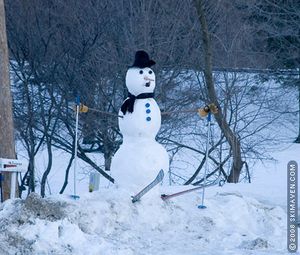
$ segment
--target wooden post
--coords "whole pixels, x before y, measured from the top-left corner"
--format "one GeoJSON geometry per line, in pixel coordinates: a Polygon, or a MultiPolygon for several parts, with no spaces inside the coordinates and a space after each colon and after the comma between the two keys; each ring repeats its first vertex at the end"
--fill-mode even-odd
{"type": "MultiPolygon", "coordinates": [[[[14,132],[12,110],[12,101],[10,87],[9,66],[8,51],[6,30],[5,13],[4,4],[4,0],[0,0],[0,158],[7,158],[16,159],[14,137],[14,132]]],[[[10,199],[11,173],[4,172],[3,175],[4,179],[2,184],[3,200],[10,199]]],[[[15,191],[17,192],[17,184],[15,191]]]]}

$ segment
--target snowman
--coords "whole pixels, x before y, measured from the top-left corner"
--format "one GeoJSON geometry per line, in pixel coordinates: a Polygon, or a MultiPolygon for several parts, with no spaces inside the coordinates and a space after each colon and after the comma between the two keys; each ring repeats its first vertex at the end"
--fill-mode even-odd
{"type": "Polygon", "coordinates": [[[136,191],[142,188],[151,182],[162,168],[166,174],[169,168],[169,160],[167,152],[164,147],[159,144],[155,139],[161,125],[161,112],[154,98],[155,80],[155,74],[151,68],[155,63],[145,51],[137,51],[135,55],[135,60],[133,65],[127,70],[126,77],[126,84],[128,91],[128,96],[121,107],[119,122],[119,127],[123,137],[123,142],[118,150],[113,157],[111,167],[111,172],[117,186],[132,191],[136,191]]]}

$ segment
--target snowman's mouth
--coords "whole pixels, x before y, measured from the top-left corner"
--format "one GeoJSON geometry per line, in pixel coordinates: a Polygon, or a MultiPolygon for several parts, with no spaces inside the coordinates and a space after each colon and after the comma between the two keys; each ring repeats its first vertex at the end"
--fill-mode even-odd
{"type": "Polygon", "coordinates": [[[146,87],[150,87],[150,82],[147,82],[145,85],[146,87]]]}

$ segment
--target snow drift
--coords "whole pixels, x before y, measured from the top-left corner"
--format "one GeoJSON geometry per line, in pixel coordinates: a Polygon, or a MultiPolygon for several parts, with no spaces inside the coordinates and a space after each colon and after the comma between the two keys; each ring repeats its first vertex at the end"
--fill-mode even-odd
{"type": "Polygon", "coordinates": [[[106,255],[115,254],[125,255],[138,254],[162,254],[166,255],[185,254],[273,254],[285,254],[286,224],[286,213],[281,207],[267,205],[236,192],[226,192],[225,188],[214,187],[210,189],[205,202],[207,209],[197,209],[200,202],[199,192],[193,193],[164,202],[159,197],[159,188],[165,193],[184,189],[181,187],[159,187],[155,191],[146,195],[142,201],[132,204],[129,195],[125,190],[117,189],[105,189],[82,196],[80,200],[74,201],[65,196],[54,197],[43,199],[33,193],[25,200],[18,199],[6,201],[0,208],[0,254],[102,254],[106,255]]]}

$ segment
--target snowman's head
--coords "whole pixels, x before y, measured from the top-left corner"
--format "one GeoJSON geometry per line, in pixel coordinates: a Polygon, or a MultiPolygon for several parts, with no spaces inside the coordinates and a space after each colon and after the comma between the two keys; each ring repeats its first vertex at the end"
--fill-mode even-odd
{"type": "Polygon", "coordinates": [[[128,90],[131,94],[136,96],[142,93],[153,93],[153,92],[155,88],[155,75],[152,69],[148,67],[142,68],[136,67],[132,67],[130,68],[129,68],[126,74],[126,85],[128,89],[128,90]]]}

